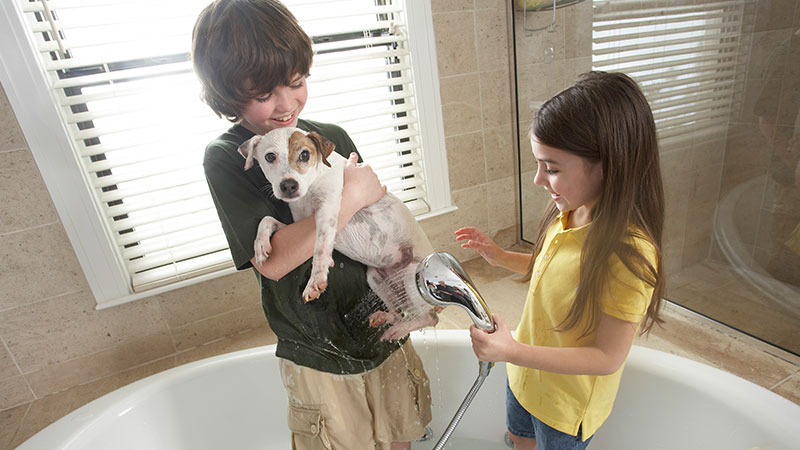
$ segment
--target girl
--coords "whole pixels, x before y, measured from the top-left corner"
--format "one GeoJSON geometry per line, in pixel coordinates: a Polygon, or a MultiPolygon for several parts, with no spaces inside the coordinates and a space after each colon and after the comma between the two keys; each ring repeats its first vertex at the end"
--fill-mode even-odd
{"type": "Polygon", "coordinates": [[[508,361],[507,426],[515,449],[584,449],[611,411],[626,358],[637,331],[646,332],[662,319],[657,318],[664,284],[661,250],[664,204],[655,126],[649,105],[636,83],[622,73],[591,72],[580,76],[576,84],[553,97],[538,110],[531,131],[532,150],[538,164],[535,182],[551,195],[532,254],[505,251],[477,229],[468,227],[456,230],[457,240],[466,240],[462,247],[476,250],[486,261],[526,275],[531,284],[520,322],[514,337],[502,317],[495,316],[497,331],[490,334],[473,326],[470,331],[474,352],[481,361],[508,361]]]}

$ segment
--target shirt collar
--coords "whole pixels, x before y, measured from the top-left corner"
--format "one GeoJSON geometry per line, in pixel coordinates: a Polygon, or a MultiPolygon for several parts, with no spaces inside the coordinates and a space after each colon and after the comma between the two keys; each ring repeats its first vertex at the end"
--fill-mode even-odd
{"type": "Polygon", "coordinates": [[[581,226],[568,229],[567,227],[569,216],[572,213],[569,211],[567,212],[560,212],[556,219],[560,222],[561,231],[565,231],[569,232],[576,231],[588,231],[588,228],[591,224],[591,222],[587,224],[581,226]]]}

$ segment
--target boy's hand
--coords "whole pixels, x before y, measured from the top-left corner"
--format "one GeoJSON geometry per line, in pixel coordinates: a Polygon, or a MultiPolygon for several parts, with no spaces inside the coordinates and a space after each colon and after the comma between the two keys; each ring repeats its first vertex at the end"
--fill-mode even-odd
{"type": "Polygon", "coordinates": [[[358,155],[355,153],[351,153],[344,171],[344,179],[342,196],[344,200],[352,203],[356,210],[370,205],[376,202],[386,194],[387,190],[386,186],[382,185],[376,174],[368,164],[358,163],[358,155]]]}
{"type": "Polygon", "coordinates": [[[479,253],[490,265],[494,266],[498,265],[498,258],[502,255],[503,251],[493,240],[475,227],[464,227],[455,231],[457,241],[467,241],[460,246],[464,248],[472,249],[479,253]]]}

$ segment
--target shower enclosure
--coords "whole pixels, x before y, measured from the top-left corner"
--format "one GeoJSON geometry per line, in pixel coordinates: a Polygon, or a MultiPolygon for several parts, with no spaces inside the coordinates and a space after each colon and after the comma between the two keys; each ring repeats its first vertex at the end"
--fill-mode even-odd
{"type": "Polygon", "coordinates": [[[557,1],[554,16],[553,1],[513,0],[514,42],[520,166],[521,230],[523,241],[535,240],[540,214],[550,197],[533,182],[536,167],[527,134],[534,112],[543,101],[572,83],[578,74],[590,70],[623,71],[638,81],[649,99],[657,123],[666,201],[666,216],[664,246],[668,300],[790,352],[800,355],[800,113],[800,0],[681,0],[557,1]]]}

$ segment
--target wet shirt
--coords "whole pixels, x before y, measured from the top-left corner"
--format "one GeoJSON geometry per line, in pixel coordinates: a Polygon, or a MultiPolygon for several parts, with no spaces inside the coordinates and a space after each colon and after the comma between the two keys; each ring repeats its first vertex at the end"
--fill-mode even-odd
{"type": "MultiPolygon", "coordinates": [[[[581,339],[582,324],[563,332],[555,330],[566,317],[578,286],[581,251],[591,224],[571,229],[566,228],[568,214],[563,214],[548,228],[542,249],[537,257],[520,323],[514,336],[520,342],[532,345],[554,347],[573,347],[591,345],[595,341],[596,331],[581,339]]],[[[558,374],[507,364],[509,384],[516,397],[526,410],[551,427],[576,437],[580,428],[584,441],[594,434],[610,414],[624,367],[624,363],[616,372],[606,376],[558,374]]],[[[600,310],[604,313],[628,322],[640,324],[651,298],[654,289],[640,280],[616,257],[610,263],[610,278],[600,302],[600,310]]],[[[655,248],[643,238],[634,238],[634,243],[655,266],[655,248]]]]}
{"type": "MultiPolygon", "coordinates": [[[[361,373],[379,366],[401,343],[389,343],[379,340],[384,328],[370,328],[367,317],[382,304],[367,284],[365,266],[335,251],[333,255],[335,265],[330,269],[327,289],[315,301],[303,303],[302,293],[311,272],[310,259],[278,281],[271,280],[261,275],[250,262],[254,255],[253,243],[256,237],[258,224],[264,216],[271,216],[286,224],[293,222],[289,205],[273,196],[271,186],[257,164],[249,170],[244,170],[244,159],[238,152],[238,147],[255,134],[240,125],[234,125],[207,146],[204,158],[204,169],[209,188],[228,242],[235,265],[240,270],[251,268],[255,274],[260,287],[262,306],[270,326],[278,339],[276,355],[304,366],[329,373],[348,374],[361,373]]],[[[346,157],[357,149],[344,130],[336,125],[300,120],[297,127],[307,131],[315,131],[335,143],[337,152],[346,157]]]]}

